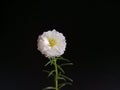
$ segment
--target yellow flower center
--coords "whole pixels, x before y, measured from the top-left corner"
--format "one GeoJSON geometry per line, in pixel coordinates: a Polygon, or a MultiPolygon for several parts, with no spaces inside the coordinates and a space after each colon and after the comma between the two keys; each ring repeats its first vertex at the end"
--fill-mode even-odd
{"type": "Polygon", "coordinates": [[[48,39],[50,47],[52,47],[56,45],[56,40],[52,38],[53,39],[48,39]]]}

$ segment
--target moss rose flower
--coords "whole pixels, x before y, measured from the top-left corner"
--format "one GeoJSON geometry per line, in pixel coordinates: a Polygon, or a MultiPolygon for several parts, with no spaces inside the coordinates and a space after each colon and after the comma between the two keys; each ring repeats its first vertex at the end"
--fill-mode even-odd
{"type": "Polygon", "coordinates": [[[54,29],[52,31],[48,31],[43,33],[43,34],[38,36],[37,44],[38,42],[37,46],[38,48],[37,49],[43,54],[47,57],[50,58],[54,57],[58,57],[62,55],[64,53],[66,46],[66,42],[65,38],[62,33],[60,33],[54,29]]]}

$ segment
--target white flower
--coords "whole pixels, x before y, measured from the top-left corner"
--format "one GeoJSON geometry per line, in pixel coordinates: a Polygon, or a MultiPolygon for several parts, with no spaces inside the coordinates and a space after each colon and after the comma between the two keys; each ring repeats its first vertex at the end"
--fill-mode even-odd
{"type": "Polygon", "coordinates": [[[39,36],[37,42],[39,43],[37,44],[38,48],[37,49],[43,54],[47,57],[50,58],[54,57],[58,57],[62,55],[64,53],[66,46],[66,42],[65,38],[62,33],[60,33],[54,29],[52,31],[48,31],[43,33],[43,34],[39,36]]]}

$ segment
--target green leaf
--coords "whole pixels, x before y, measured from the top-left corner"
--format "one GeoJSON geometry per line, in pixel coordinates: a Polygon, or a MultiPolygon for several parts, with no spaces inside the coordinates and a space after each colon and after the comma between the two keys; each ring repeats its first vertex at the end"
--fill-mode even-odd
{"type": "Polygon", "coordinates": [[[60,89],[65,86],[68,85],[72,85],[72,83],[67,82],[59,84],[59,89],[60,89]]]}
{"type": "Polygon", "coordinates": [[[48,86],[50,87],[47,87],[41,90],[55,90],[55,87],[48,86]]]}
{"type": "Polygon", "coordinates": [[[69,62],[71,61],[62,57],[59,57],[55,59],[60,60],[66,61],[69,62]]]}
{"type": "Polygon", "coordinates": [[[52,61],[48,61],[44,66],[48,66],[51,62],[52,61]]]}
{"type": "Polygon", "coordinates": [[[50,65],[48,64],[52,65],[53,63],[53,61],[50,57],[49,60],[45,65],[46,66],[50,65]]]}
{"type": "Polygon", "coordinates": [[[63,73],[65,74],[64,70],[58,65],[57,64],[58,69],[63,73]]]}
{"type": "Polygon", "coordinates": [[[47,70],[43,70],[43,72],[49,73],[51,72],[47,70]]]}
{"type": "Polygon", "coordinates": [[[70,78],[64,75],[60,74],[58,75],[60,76],[72,82],[74,81],[70,78]]]}
{"type": "Polygon", "coordinates": [[[52,74],[53,76],[53,73],[56,71],[54,70],[53,70],[49,72],[48,76],[49,78],[52,74]]]}
{"type": "Polygon", "coordinates": [[[74,64],[72,63],[65,63],[63,64],[59,65],[61,66],[72,65],[74,64]]]}
{"type": "Polygon", "coordinates": [[[66,81],[66,79],[62,77],[58,77],[59,80],[63,80],[66,81]]]}
{"type": "Polygon", "coordinates": [[[54,59],[50,58],[49,59],[51,63],[50,65],[52,65],[54,61],[54,59]]]}

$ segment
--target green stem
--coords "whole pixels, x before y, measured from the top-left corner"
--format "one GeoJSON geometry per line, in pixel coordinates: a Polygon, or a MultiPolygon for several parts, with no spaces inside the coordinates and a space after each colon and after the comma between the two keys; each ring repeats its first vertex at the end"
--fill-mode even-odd
{"type": "Polygon", "coordinates": [[[54,59],[55,71],[55,86],[56,90],[58,90],[58,72],[57,61],[55,57],[54,59]]]}

